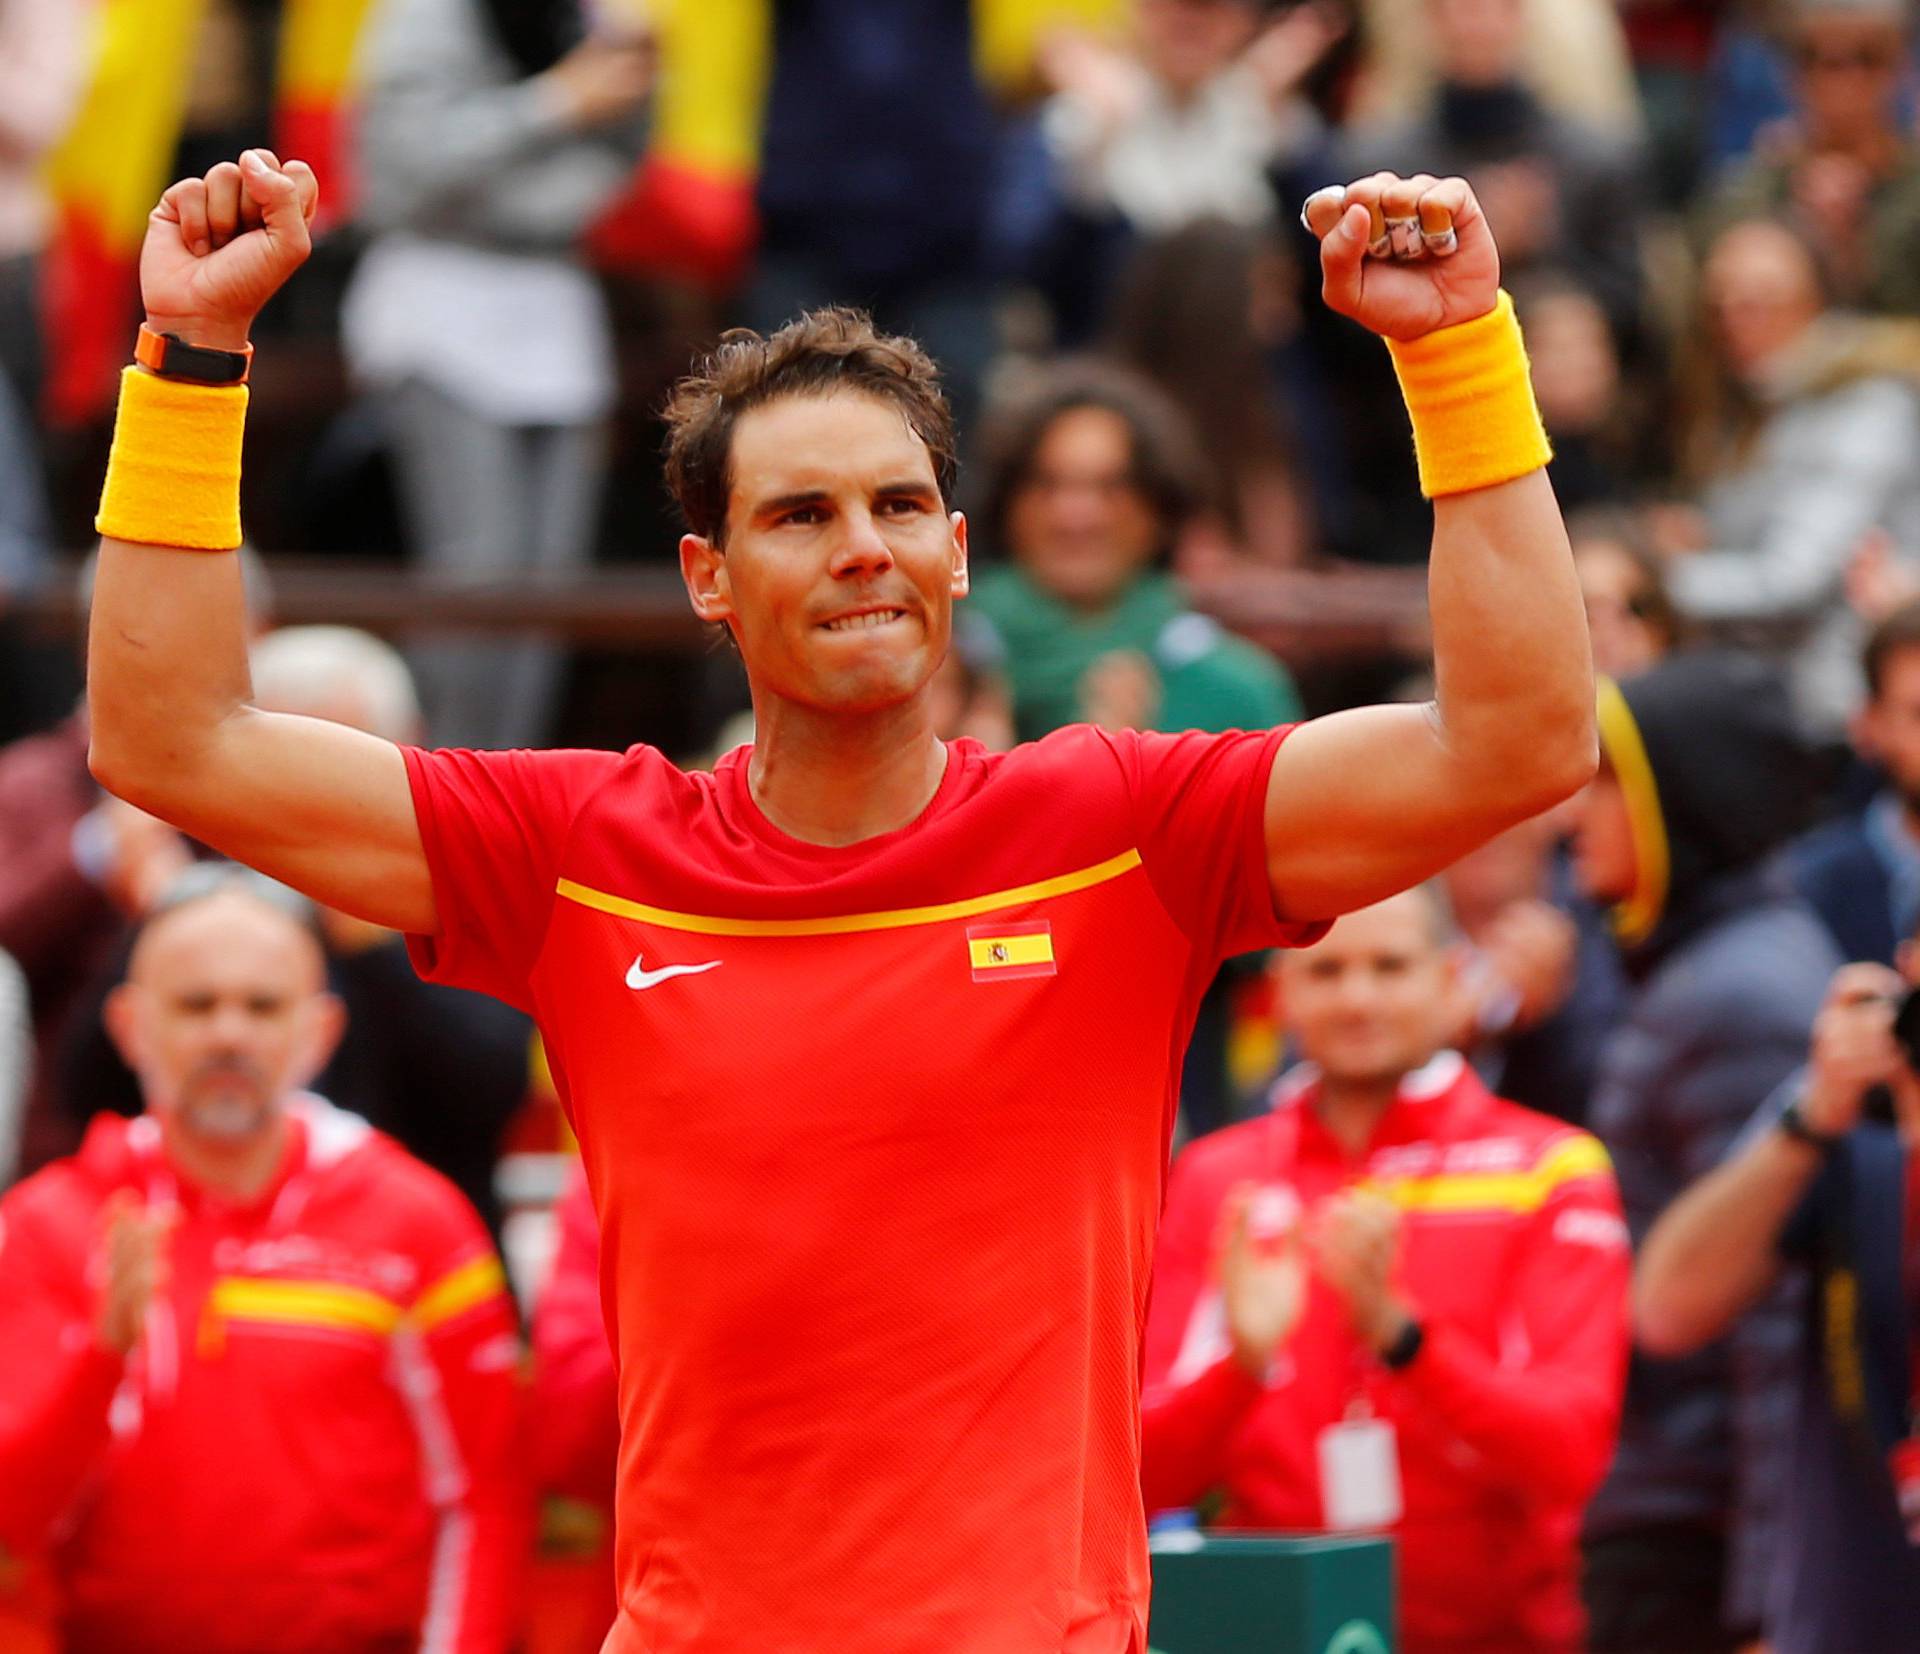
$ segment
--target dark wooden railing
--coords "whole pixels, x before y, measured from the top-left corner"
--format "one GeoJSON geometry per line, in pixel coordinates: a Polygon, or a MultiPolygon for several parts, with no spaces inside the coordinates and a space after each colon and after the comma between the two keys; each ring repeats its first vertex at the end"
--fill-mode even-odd
{"type": "MultiPolygon", "coordinates": [[[[544,633],[585,649],[640,649],[681,653],[710,648],[708,630],[691,613],[677,571],[658,567],[605,568],[563,578],[520,577],[489,583],[455,583],[393,563],[344,558],[270,559],[275,619],[282,624],[333,623],[399,637],[429,630],[544,633]]],[[[1250,567],[1190,586],[1195,606],[1301,669],[1366,656],[1422,654],[1427,643],[1424,571],[1344,567],[1310,570],[1250,567]]],[[[25,619],[51,630],[79,625],[79,596],[74,578],[55,578],[20,606],[25,619]]]]}

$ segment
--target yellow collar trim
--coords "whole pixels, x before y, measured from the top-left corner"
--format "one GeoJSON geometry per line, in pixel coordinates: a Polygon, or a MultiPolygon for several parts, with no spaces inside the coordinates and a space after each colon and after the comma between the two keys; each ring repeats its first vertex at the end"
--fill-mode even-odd
{"type": "Polygon", "coordinates": [[[1096,865],[1041,881],[955,902],[931,906],[805,919],[747,919],[696,915],[661,909],[602,892],[562,877],[557,884],[558,895],[584,906],[620,917],[640,920],[666,929],[710,935],[772,937],[841,934],[917,926],[964,918],[1061,896],[1110,881],[1142,865],[1140,851],[1131,849],[1096,865]]]}

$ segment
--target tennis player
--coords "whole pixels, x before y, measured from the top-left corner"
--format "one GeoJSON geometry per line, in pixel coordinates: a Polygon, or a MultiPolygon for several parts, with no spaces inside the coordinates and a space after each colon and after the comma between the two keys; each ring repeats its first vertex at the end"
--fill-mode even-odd
{"type": "Polygon", "coordinates": [[[758,738],[707,774],[682,774],[657,752],[426,752],[249,705],[237,510],[249,321],[305,257],[316,183],[307,168],[256,150],[165,193],[141,257],[148,323],[125,379],[101,514],[90,667],[94,771],[111,790],[326,904],[405,931],[426,975],[526,1006],[539,1018],[603,1224],[603,1297],[620,1359],[619,1614],[609,1651],[1115,1654],[1144,1648],[1149,1572],[1137,1470],[1141,1333],[1180,1059],[1197,999],[1224,954],[1317,937],[1325,920],[1403,888],[1584,784],[1596,762],[1584,617],[1494,241],[1463,180],[1377,175],[1312,201],[1329,303],[1390,341],[1436,514],[1430,590],[1439,698],[1261,732],[1165,736],[1071,728],[1002,756],[934,735],[927,692],[967,585],[967,523],[951,508],[954,440],[931,362],[848,311],[811,315],[768,339],[732,334],[672,402],[668,470],[688,522],[681,563],[695,613],[731,630],[751,680],[758,738]]]}

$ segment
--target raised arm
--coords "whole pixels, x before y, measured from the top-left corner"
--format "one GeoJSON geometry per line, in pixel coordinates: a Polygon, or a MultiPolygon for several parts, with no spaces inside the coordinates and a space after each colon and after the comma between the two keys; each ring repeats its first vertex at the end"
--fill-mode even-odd
{"type": "Polygon", "coordinates": [[[1437,697],[1425,706],[1377,706],[1335,714],[1303,726],[1276,754],[1265,816],[1275,896],[1289,919],[1323,919],[1366,905],[1430,876],[1503,829],[1568,797],[1591,777],[1597,760],[1592,671],[1584,614],[1561,518],[1543,468],[1547,456],[1510,311],[1500,299],[1498,255],[1488,226],[1464,180],[1379,174],[1309,202],[1309,224],[1320,238],[1328,304],[1389,339],[1414,420],[1424,488],[1435,504],[1429,584],[1437,697]],[[1423,239],[1434,255],[1398,263],[1373,236],[1376,204],[1407,248],[1423,239]]]}
{"type": "MultiPolygon", "coordinates": [[[[237,484],[245,389],[202,385],[131,369],[123,397],[101,520],[103,536],[91,618],[88,672],[92,771],[104,787],[213,847],[306,892],[327,905],[408,933],[431,934],[438,928],[434,900],[402,754],[393,744],[334,723],[259,711],[250,705],[246,628],[238,563],[237,484]]],[[[256,150],[170,188],[151,217],[140,266],[149,327],[217,352],[244,350],[253,317],[306,257],[318,187],[309,168],[256,150]]]]}
{"type": "MultiPolygon", "coordinates": [[[[1774,1284],[1783,1264],[1779,1243],[1789,1221],[1819,1173],[1824,1158],[1817,1145],[1769,1121],[1762,1129],[1750,1130],[1724,1161],[1675,1199],[1646,1235],[1634,1274],[1635,1335],[1642,1348],[1659,1358],[1685,1355],[1722,1336],[1774,1284]]],[[[1808,1068],[1796,1091],[1799,1118],[1817,1138],[1838,1139],[1857,1125],[1868,1090],[1879,1083],[1893,1087],[1912,1116],[1920,1119],[1920,1083],[1907,1070],[1892,1032],[1894,1003],[1905,988],[1897,974],[1875,963],[1848,965],[1836,974],[1815,1025],[1808,1068]]]]}

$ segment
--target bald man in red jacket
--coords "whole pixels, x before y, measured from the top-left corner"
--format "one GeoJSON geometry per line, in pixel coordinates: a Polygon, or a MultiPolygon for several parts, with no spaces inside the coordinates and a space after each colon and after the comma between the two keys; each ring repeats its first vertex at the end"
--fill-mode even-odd
{"type": "Polygon", "coordinates": [[[1280,1086],[1272,1113],[1194,1142],[1175,1164],[1161,1234],[1147,1336],[1143,1482],[1150,1512],[1224,1493],[1223,1524],[1239,1528],[1390,1531],[1397,1540],[1401,1630],[1408,1654],[1568,1654],[1582,1643],[1575,1546],[1580,1514],[1612,1456],[1625,1372],[1629,1248],[1606,1152],[1585,1132],[1491,1096],[1456,1054],[1436,1050],[1454,967],[1439,898],[1419,889],[1339,920],[1327,938],[1282,963],[1283,1015],[1309,1061],[1280,1086]]]}

